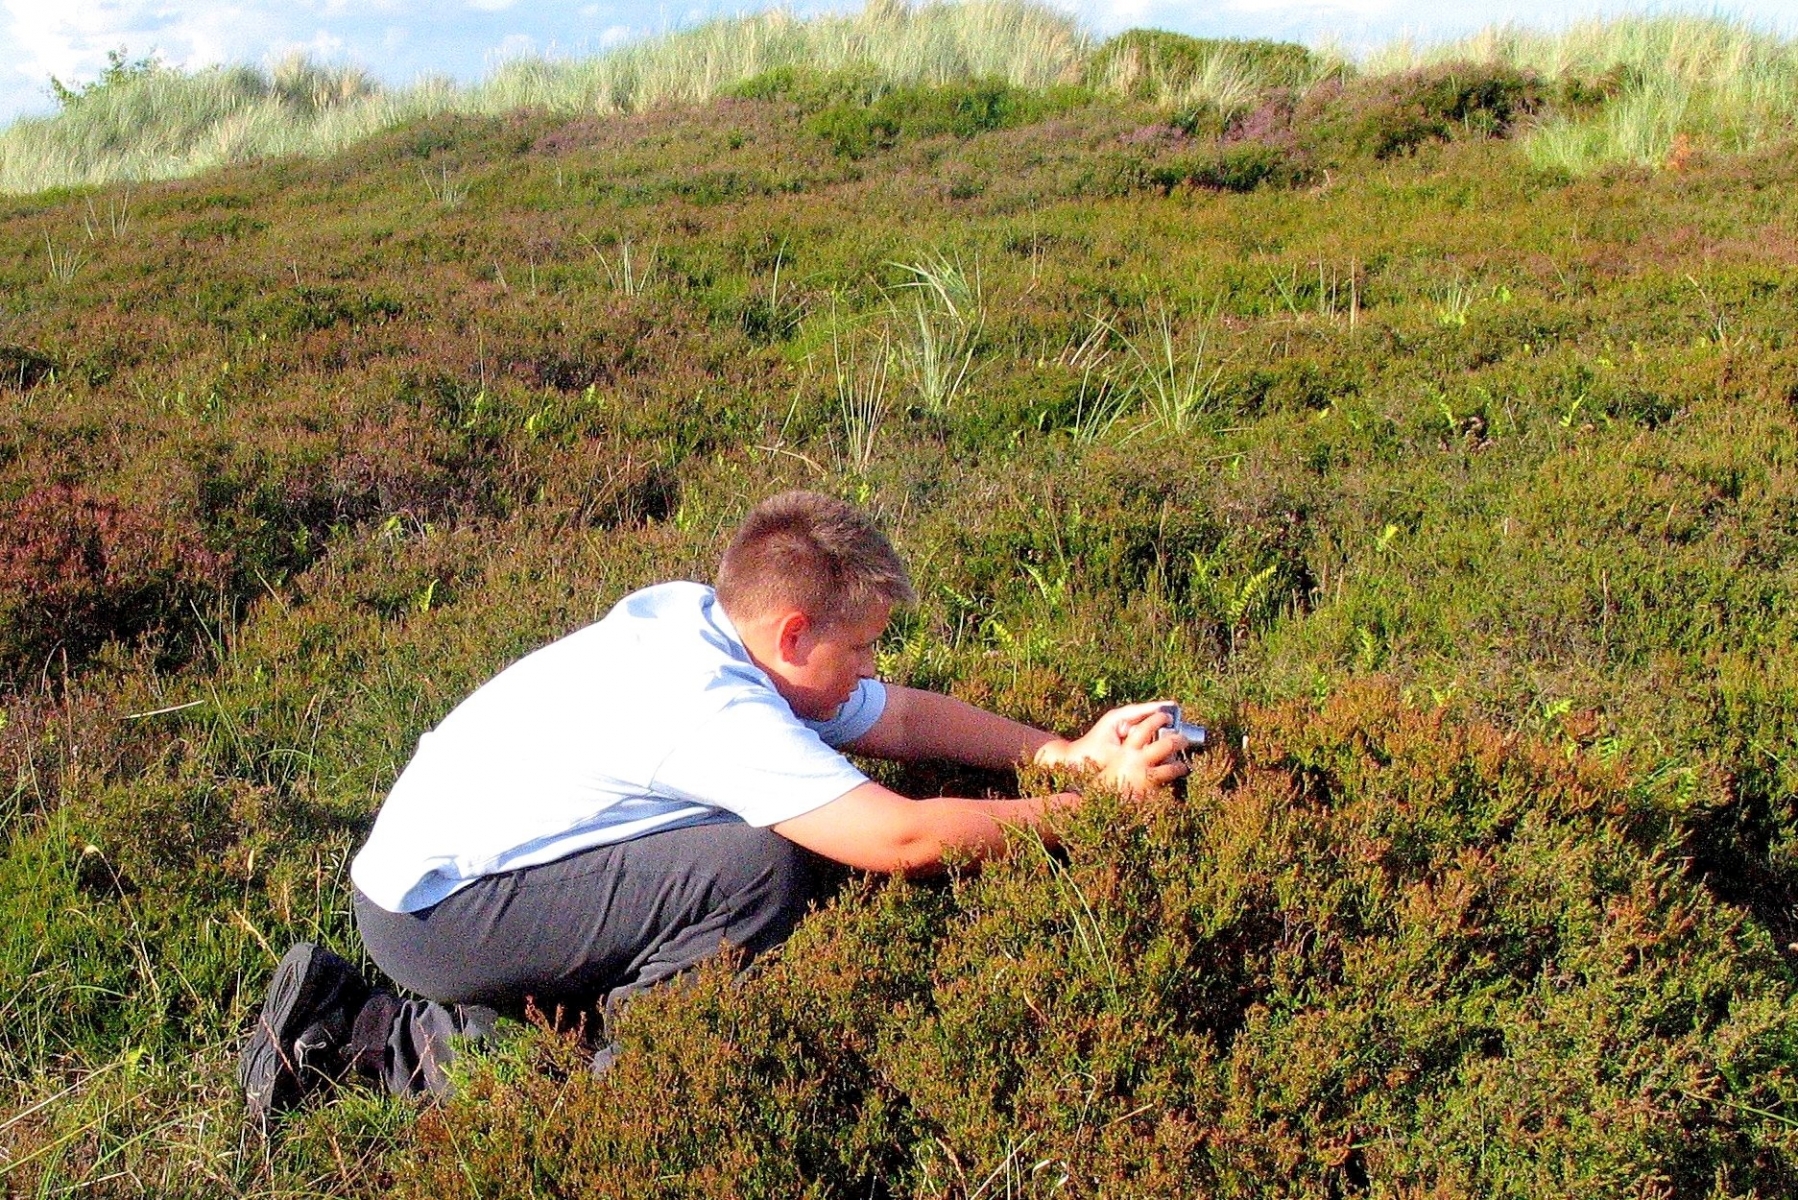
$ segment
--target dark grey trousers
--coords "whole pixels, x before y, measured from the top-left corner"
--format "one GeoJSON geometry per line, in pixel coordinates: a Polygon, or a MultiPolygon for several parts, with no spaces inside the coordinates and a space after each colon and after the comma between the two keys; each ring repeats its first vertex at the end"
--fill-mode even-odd
{"type": "Polygon", "coordinates": [[[354,910],[360,936],[372,959],[395,983],[420,997],[388,1005],[394,1011],[358,1028],[357,1039],[384,1042],[378,1061],[369,1061],[373,1045],[358,1048],[363,1062],[394,1092],[443,1091],[443,1069],[454,1056],[453,1038],[483,1036],[491,1029],[492,1011],[519,1016],[529,1001],[550,1016],[560,1007],[568,1019],[614,1008],[635,993],[691,969],[728,946],[750,959],[784,941],[818,893],[825,875],[823,861],[771,831],[732,821],[676,829],[582,852],[556,861],[478,879],[427,910],[392,914],[355,892],[354,910]]]}

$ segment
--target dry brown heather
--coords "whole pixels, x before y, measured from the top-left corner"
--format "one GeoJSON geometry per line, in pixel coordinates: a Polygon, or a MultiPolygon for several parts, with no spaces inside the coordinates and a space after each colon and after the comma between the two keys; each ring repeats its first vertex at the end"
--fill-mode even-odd
{"type": "MultiPolygon", "coordinates": [[[[786,75],[705,107],[602,120],[446,118],[393,131],[329,161],[274,161],[178,183],[0,201],[0,1054],[0,1181],[8,1195],[1399,1196],[1762,1196],[1798,1190],[1798,1021],[1791,1008],[1798,871],[1795,426],[1798,290],[1792,147],[1568,180],[1531,171],[1504,133],[1557,101],[1524,76],[1434,71],[1265,101],[1232,119],[992,85],[867,97],[844,81],[786,75]],[[230,1079],[236,1045],[285,942],[314,937],[354,956],[343,867],[418,735],[496,668],[653,580],[704,576],[725,532],[756,498],[794,484],[840,492],[877,510],[912,563],[924,598],[885,643],[884,672],[1069,730],[1120,698],[1179,695],[1220,734],[1185,792],[1134,808],[1099,796],[1053,858],[1026,844],[1008,864],[935,886],[853,880],[764,973],[740,985],[715,972],[630,1010],[616,1069],[592,1081],[579,1045],[543,1028],[470,1065],[454,1102],[425,1111],[348,1089],[263,1130],[246,1128],[230,1079]]],[[[1018,786],[923,770],[886,776],[906,788],[1018,786]]]]}

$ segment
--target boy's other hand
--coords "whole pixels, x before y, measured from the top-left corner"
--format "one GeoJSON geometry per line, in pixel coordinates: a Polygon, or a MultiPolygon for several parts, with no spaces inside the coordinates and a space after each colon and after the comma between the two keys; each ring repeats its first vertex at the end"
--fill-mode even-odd
{"type": "Polygon", "coordinates": [[[1085,735],[1073,740],[1059,739],[1044,745],[1035,757],[1040,765],[1085,768],[1096,771],[1105,783],[1132,797],[1157,790],[1188,774],[1189,766],[1183,754],[1190,747],[1186,739],[1175,734],[1159,735],[1172,721],[1161,707],[1166,701],[1152,701],[1115,708],[1101,717],[1085,735]]]}

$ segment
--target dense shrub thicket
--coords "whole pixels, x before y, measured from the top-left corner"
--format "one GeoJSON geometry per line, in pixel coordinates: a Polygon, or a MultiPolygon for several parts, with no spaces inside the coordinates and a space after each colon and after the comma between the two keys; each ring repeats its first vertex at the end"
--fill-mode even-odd
{"type": "MultiPolygon", "coordinates": [[[[331,160],[262,162],[175,184],[7,200],[0,228],[0,1182],[18,1194],[1368,1195],[1763,1195],[1793,1190],[1792,944],[1798,937],[1797,347],[1786,150],[1587,176],[1533,169],[1506,135],[1550,86],[1527,72],[1453,65],[1206,108],[990,82],[867,90],[853,72],[771,72],[703,106],[620,116],[441,116],[388,131],[331,160]],[[285,942],[309,936],[353,955],[344,865],[418,736],[494,669],[656,579],[707,576],[724,534],[757,498],[796,483],[836,491],[876,510],[912,563],[923,598],[882,643],[882,672],[1070,731],[1116,700],[1172,694],[1218,728],[1217,748],[1183,794],[1136,807],[1097,801],[1057,857],[1025,845],[1007,865],[933,886],[854,881],[768,971],[738,986],[717,972],[630,1011],[615,1072],[594,1082],[569,1039],[539,1030],[471,1067],[455,1102],[425,1112],[352,1091],[248,1130],[230,1084],[234,1049],[285,942]]],[[[899,788],[1015,788],[1019,781],[917,767],[884,775],[899,788]]]]}
{"type": "Polygon", "coordinates": [[[1353,686],[1319,710],[1308,704],[1244,713],[1248,748],[1215,754],[1178,800],[1087,812],[1074,824],[1065,862],[1025,845],[1008,865],[941,887],[862,888],[810,923],[777,964],[739,987],[715,971],[685,993],[631,1014],[616,1070],[598,1083],[583,1076],[577,1049],[547,1033],[476,1076],[451,1104],[420,1122],[418,1153],[399,1170],[401,1194],[918,1195],[1228,1196],[1361,1194],[1403,1180],[1424,1193],[1521,1197],[1658,1184],[1672,1194],[1781,1193],[1792,1187],[1793,1130],[1776,1116],[1793,1102],[1791,983],[1767,938],[1718,906],[1666,859],[1666,812],[1616,767],[1403,706],[1390,691],[1353,686]],[[683,1104],[644,1106],[630,1096],[681,1096],[683,1104]]]}

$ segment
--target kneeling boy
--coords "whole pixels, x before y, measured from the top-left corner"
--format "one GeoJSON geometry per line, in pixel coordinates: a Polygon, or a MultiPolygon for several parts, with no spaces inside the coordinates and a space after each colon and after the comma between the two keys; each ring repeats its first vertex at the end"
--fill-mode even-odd
{"type": "Polygon", "coordinates": [[[1143,792],[1185,774],[1180,737],[1158,737],[1167,719],[1152,703],[1115,709],[1077,740],[1063,739],[934,692],[883,684],[875,678],[875,647],[895,607],[915,600],[903,562],[864,512],[820,493],[785,492],[749,514],[724,553],[713,588],[677,581],[627,595],[605,618],[521,659],[479,689],[422,738],[351,867],[357,928],[373,962],[417,1000],[369,990],[344,960],[304,943],[283,959],[239,1070],[252,1111],[289,1105],[311,1080],[355,1067],[400,1092],[442,1091],[452,1036],[484,1036],[496,1011],[612,1008],[635,992],[682,973],[728,946],[751,958],[783,942],[812,900],[815,856],[867,871],[916,873],[1004,852],[1008,826],[1053,837],[1052,814],[1080,804],[1078,793],[1010,799],[906,798],[868,779],[842,752],[892,759],[940,759],[993,769],[1031,763],[1089,768],[1126,793],[1143,792]]]}

